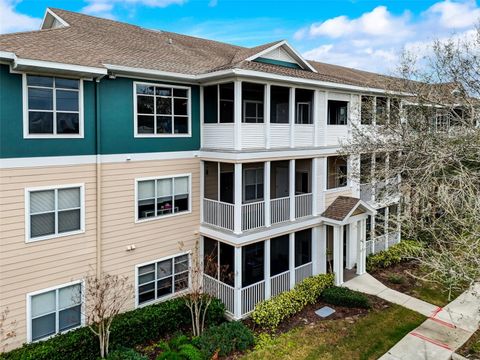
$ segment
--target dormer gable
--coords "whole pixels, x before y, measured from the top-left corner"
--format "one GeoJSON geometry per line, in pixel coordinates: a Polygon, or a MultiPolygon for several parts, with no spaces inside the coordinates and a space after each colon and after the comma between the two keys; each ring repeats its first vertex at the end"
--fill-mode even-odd
{"type": "Polygon", "coordinates": [[[59,16],[52,11],[51,9],[47,8],[42,22],[41,27],[42,30],[47,29],[53,29],[65,27],[69,26],[69,24],[59,16]]]}

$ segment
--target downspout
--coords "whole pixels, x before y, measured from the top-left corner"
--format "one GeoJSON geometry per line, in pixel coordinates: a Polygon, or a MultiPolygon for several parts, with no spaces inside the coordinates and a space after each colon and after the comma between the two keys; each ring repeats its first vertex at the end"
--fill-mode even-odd
{"type": "Polygon", "coordinates": [[[95,129],[96,137],[95,145],[96,163],[96,275],[98,279],[102,272],[101,264],[102,258],[102,226],[101,219],[102,205],[101,182],[102,171],[101,164],[101,127],[100,104],[100,98],[99,94],[100,88],[99,84],[102,77],[100,77],[95,79],[95,119],[96,131],[95,129]]]}

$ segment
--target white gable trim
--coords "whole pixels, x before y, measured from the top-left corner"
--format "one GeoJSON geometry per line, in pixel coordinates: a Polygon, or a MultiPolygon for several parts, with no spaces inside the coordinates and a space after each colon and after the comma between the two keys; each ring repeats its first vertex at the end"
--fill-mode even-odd
{"type": "Polygon", "coordinates": [[[53,12],[50,8],[47,8],[42,21],[40,29],[47,29],[51,28],[50,25],[47,25],[46,21],[48,18],[52,18],[52,24],[55,20],[57,21],[63,26],[61,27],[66,27],[70,26],[68,23],[59,16],[53,12]]]}
{"type": "Polygon", "coordinates": [[[297,61],[302,68],[307,68],[311,71],[316,73],[317,72],[293,47],[285,40],[282,41],[258,53],[253,55],[245,60],[252,61],[263,56],[276,49],[280,47],[285,48],[287,52],[291,57],[297,61]]]}

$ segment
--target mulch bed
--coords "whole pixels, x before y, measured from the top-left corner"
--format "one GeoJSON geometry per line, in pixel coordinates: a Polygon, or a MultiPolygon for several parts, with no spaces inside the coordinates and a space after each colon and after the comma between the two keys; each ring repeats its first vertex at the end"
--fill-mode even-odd
{"type": "Polygon", "coordinates": [[[409,261],[407,262],[403,262],[392,266],[386,269],[381,269],[370,273],[371,275],[384,284],[389,287],[400,292],[410,295],[412,295],[412,291],[420,281],[407,273],[414,273],[418,271],[419,265],[416,261],[409,261]],[[400,277],[403,279],[400,283],[396,281],[392,281],[396,277],[400,277]]]}
{"type": "Polygon", "coordinates": [[[480,330],[477,330],[477,331],[461,348],[457,350],[457,353],[467,358],[467,359],[478,360],[480,359],[480,330]]]}

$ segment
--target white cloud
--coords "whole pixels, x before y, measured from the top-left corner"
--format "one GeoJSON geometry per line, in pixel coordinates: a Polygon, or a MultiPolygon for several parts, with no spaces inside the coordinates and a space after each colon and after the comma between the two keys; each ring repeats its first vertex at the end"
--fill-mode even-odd
{"type": "Polygon", "coordinates": [[[19,1],[11,0],[0,0],[0,33],[7,33],[14,32],[27,31],[39,29],[42,19],[33,17],[23,14],[17,12],[15,8],[19,1]]]}
{"type": "Polygon", "coordinates": [[[173,5],[180,5],[184,4],[187,0],[84,0],[89,4],[81,9],[82,12],[87,14],[110,18],[116,18],[113,14],[114,7],[118,5],[122,5],[126,7],[130,7],[136,5],[142,5],[150,7],[160,8],[164,8],[173,5]]]}
{"type": "Polygon", "coordinates": [[[397,65],[399,56],[404,48],[409,49],[415,48],[418,53],[426,51],[431,46],[433,39],[450,37],[454,32],[459,36],[466,36],[476,23],[480,21],[480,8],[474,0],[442,0],[429,7],[417,17],[413,17],[408,10],[398,15],[390,12],[386,6],[379,6],[355,18],[350,18],[346,16],[338,16],[321,22],[313,23],[298,30],[294,33],[293,38],[300,42],[305,58],[378,72],[392,72],[397,65]],[[307,42],[310,46],[304,47],[307,42]]]}

